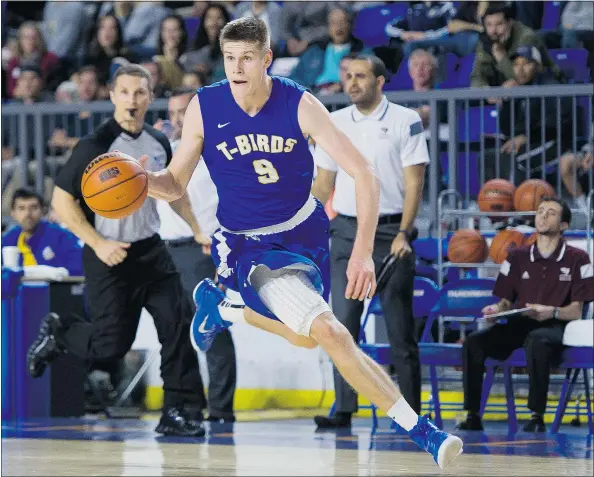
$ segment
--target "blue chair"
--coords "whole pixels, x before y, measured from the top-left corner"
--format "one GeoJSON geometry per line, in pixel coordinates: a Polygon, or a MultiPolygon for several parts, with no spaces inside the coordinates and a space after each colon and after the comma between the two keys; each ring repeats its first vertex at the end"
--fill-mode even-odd
{"type": "MultiPolygon", "coordinates": [[[[367,343],[365,331],[368,321],[371,316],[378,318],[384,316],[379,297],[377,294],[372,299],[369,304],[367,311],[363,319],[359,336],[359,343],[361,350],[381,365],[387,365],[392,363],[392,358],[389,344],[381,343],[383,344],[367,343]]],[[[414,284],[413,307],[413,316],[418,319],[427,316],[437,299],[439,293],[437,285],[431,280],[421,277],[415,277],[414,284]]],[[[375,405],[371,404],[370,406],[360,406],[360,409],[371,409],[372,413],[372,432],[378,427],[377,413],[377,409],[375,405]]],[[[330,411],[329,416],[333,416],[335,412],[335,401],[330,411]]]]}
{"type": "Polygon", "coordinates": [[[574,49],[550,49],[549,53],[554,62],[561,70],[569,82],[574,83],[588,83],[590,80],[590,69],[588,63],[588,50],[581,48],[576,48],[574,49]]]}
{"type": "Polygon", "coordinates": [[[547,30],[555,30],[559,24],[561,13],[561,2],[557,1],[545,1],[544,4],[543,16],[541,26],[542,29],[547,30]]]}
{"type": "Polygon", "coordinates": [[[439,387],[436,366],[462,366],[462,344],[431,343],[431,329],[435,320],[442,316],[467,319],[469,325],[473,325],[478,317],[482,316],[482,309],[486,306],[496,303],[499,299],[491,294],[495,283],[495,279],[464,279],[454,282],[449,282],[442,287],[437,303],[431,310],[419,344],[422,355],[422,363],[429,366],[433,401],[435,412],[435,422],[438,427],[443,428],[443,421],[441,415],[441,405],[439,397],[439,387]]]}
{"type": "Polygon", "coordinates": [[[354,21],[353,30],[353,35],[364,42],[366,46],[373,47],[385,45],[389,42],[389,38],[385,31],[385,26],[397,18],[406,16],[408,6],[408,2],[396,2],[396,3],[361,9],[358,13],[354,21]]]}
{"type": "MultiPolygon", "coordinates": [[[[437,262],[438,256],[438,240],[433,237],[423,237],[415,240],[412,245],[417,257],[428,263],[433,263],[437,262]]],[[[442,255],[447,256],[448,239],[444,239],[442,242],[442,255]]]]}
{"type": "MultiPolygon", "coordinates": [[[[459,152],[457,160],[457,174],[456,179],[457,189],[463,197],[469,196],[474,197],[478,196],[481,186],[479,175],[479,153],[471,151],[467,154],[464,152],[459,152]]],[[[442,169],[442,173],[443,181],[448,185],[449,179],[449,156],[447,152],[440,153],[440,161],[442,169]]]]}
{"type": "Polygon", "coordinates": [[[459,58],[457,67],[456,76],[456,83],[454,87],[461,88],[470,87],[470,78],[474,63],[475,55],[473,53],[460,58],[459,58]]]}
{"type": "Polygon", "coordinates": [[[482,109],[479,105],[465,109],[460,109],[457,116],[458,136],[459,143],[467,142],[480,142],[482,134],[497,134],[498,111],[496,106],[492,105],[484,105],[482,109]]]}

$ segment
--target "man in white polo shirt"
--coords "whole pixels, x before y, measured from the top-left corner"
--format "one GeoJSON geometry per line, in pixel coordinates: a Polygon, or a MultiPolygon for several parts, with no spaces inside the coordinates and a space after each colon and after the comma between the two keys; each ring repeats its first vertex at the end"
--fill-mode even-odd
{"type": "MultiPolygon", "coordinates": [[[[386,76],[385,64],[373,55],[359,55],[350,63],[346,78],[346,91],[353,105],[332,113],[332,118],[366,158],[374,164],[380,181],[380,215],[373,252],[376,270],[380,270],[383,259],[392,253],[397,259],[388,282],[379,295],[384,314],[395,369],[402,394],[415,412],[420,413],[421,373],[412,306],[415,269],[415,257],[410,243],[413,224],[422,196],[425,168],[429,160],[425,136],[420,116],[417,112],[389,102],[382,92],[386,76]]],[[[333,161],[325,151],[317,146],[315,156],[318,171],[311,192],[325,204],[334,188],[332,207],[338,214],[331,224],[331,291],[333,311],[357,340],[364,302],[345,298],[347,264],[351,253],[357,230],[356,192],[354,180],[333,161]]],[[[357,395],[335,369],[336,414],[332,417],[316,416],[315,421],[319,428],[349,427],[353,413],[357,411],[357,395]]]]}
{"type": "MultiPolygon", "coordinates": [[[[168,202],[157,200],[157,208],[161,223],[159,234],[166,244],[181,276],[183,286],[186,292],[191,295],[195,286],[205,278],[215,279],[216,268],[210,254],[210,238],[219,226],[216,216],[218,196],[204,161],[200,161],[190,180],[187,190],[194,215],[197,219],[200,230],[193,231],[184,219],[174,212],[168,202]]],[[[236,361],[234,345],[230,332],[226,329],[216,337],[211,348],[205,353],[209,374],[208,401],[209,421],[220,422],[234,422],[233,402],[236,384],[236,361]]],[[[173,152],[180,140],[186,108],[195,94],[194,89],[180,89],[173,92],[168,104],[171,131],[163,131],[170,137],[173,152]]],[[[162,122],[154,126],[160,129],[168,129],[162,122]]]]}

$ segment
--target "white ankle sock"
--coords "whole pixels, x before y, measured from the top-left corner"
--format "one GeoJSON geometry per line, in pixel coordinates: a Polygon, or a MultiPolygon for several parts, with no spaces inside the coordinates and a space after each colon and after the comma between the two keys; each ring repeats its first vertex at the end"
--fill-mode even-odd
{"type": "Polygon", "coordinates": [[[388,410],[387,415],[392,418],[395,422],[401,426],[409,433],[417,424],[419,416],[416,413],[410,406],[404,398],[405,397],[400,397],[392,407],[388,410]]]}
{"type": "Polygon", "coordinates": [[[230,290],[226,290],[226,297],[219,303],[218,308],[219,311],[223,320],[234,323],[245,322],[244,311],[245,305],[239,293],[230,290]]]}

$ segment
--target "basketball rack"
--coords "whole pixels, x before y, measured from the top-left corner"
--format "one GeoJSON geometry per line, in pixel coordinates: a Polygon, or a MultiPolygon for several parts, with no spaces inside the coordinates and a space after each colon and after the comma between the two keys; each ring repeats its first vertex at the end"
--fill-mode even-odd
{"type": "MultiPolygon", "coordinates": [[[[443,273],[445,268],[488,269],[496,269],[500,268],[500,264],[490,263],[466,263],[444,262],[443,252],[444,226],[448,225],[449,219],[476,218],[480,218],[485,217],[490,218],[499,217],[503,218],[518,217],[532,217],[536,215],[536,211],[522,212],[515,211],[503,212],[484,212],[476,210],[462,209],[463,199],[462,195],[455,189],[448,189],[441,192],[438,197],[437,208],[438,223],[437,232],[438,247],[437,256],[437,261],[438,283],[439,287],[443,287],[443,273]],[[449,206],[443,205],[447,197],[449,206]]],[[[594,189],[587,195],[587,213],[579,209],[572,209],[572,214],[578,214],[587,215],[587,223],[586,236],[587,250],[592,260],[592,248],[593,243],[592,222],[593,217],[592,204],[594,200],[594,189]]]]}

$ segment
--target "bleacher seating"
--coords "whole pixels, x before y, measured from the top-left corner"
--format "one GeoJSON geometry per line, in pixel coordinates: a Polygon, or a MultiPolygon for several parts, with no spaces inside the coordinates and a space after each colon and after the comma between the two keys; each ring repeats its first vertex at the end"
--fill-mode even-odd
{"type": "Polygon", "coordinates": [[[355,19],[353,27],[353,34],[364,42],[368,47],[374,47],[388,44],[389,38],[385,32],[385,26],[390,22],[397,18],[405,16],[408,6],[408,2],[397,2],[389,4],[365,8],[359,11],[355,19]]]}
{"type": "Polygon", "coordinates": [[[570,83],[588,83],[590,80],[590,69],[588,63],[588,51],[582,48],[576,48],[572,49],[550,49],[549,52],[554,62],[561,70],[570,83]]]}

